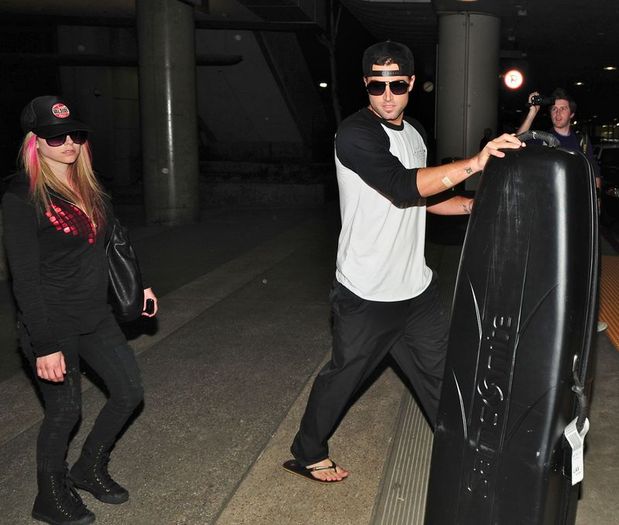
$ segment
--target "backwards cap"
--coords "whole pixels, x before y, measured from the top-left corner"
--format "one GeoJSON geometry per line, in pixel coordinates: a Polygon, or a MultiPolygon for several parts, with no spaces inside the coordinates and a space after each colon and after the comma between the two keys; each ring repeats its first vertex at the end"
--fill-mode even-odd
{"type": "Polygon", "coordinates": [[[414,58],[410,49],[406,45],[396,42],[390,41],[386,41],[372,45],[365,50],[362,60],[363,75],[366,77],[371,76],[412,76],[414,73],[414,58]],[[381,71],[373,70],[373,65],[386,65],[385,62],[394,63],[399,66],[399,70],[381,71]]]}

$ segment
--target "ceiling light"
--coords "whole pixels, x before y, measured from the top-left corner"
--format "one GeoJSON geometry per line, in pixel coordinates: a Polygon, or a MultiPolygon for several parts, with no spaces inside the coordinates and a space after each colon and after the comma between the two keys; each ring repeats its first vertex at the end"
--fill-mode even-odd
{"type": "Polygon", "coordinates": [[[328,87],[328,83],[326,82],[320,82],[319,85],[319,87],[324,89],[328,87]]]}
{"type": "Polygon", "coordinates": [[[583,86],[584,84],[584,82],[580,81],[578,81],[573,84],[576,86],[583,86]]]}
{"type": "Polygon", "coordinates": [[[512,69],[508,71],[504,74],[503,81],[506,87],[512,90],[518,89],[523,85],[524,77],[520,71],[516,69],[512,69]]]}
{"type": "Polygon", "coordinates": [[[422,86],[424,92],[429,93],[433,91],[434,89],[434,85],[432,81],[425,81],[422,86]]]}
{"type": "Polygon", "coordinates": [[[617,69],[616,66],[608,65],[610,66],[604,66],[603,69],[607,71],[615,71],[617,69]]]}

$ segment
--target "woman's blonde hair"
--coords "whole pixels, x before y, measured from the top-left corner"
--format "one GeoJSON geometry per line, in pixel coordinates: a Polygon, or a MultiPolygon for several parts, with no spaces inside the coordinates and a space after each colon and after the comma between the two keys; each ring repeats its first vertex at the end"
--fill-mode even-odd
{"type": "Polygon", "coordinates": [[[93,171],[91,152],[88,141],[81,145],[80,152],[76,160],[69,168],[68,178],[70,187],[60,181],[43,157],[39,155],[37,144],[37,136],[32,132],[28,132],[24,138],[20,151],[20,163],[29,178],[31,198],[41,211],[51,210],[50,190],[61,197],[79,206],[95,224],[99,228],[105,223],[105,207],[104,198],[105,194],[93,171]]]}

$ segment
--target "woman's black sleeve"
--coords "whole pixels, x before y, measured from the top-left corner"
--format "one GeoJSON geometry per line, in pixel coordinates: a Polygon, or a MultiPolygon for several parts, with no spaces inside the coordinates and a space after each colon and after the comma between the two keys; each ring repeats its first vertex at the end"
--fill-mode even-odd
{"type": "Polygon", "coordinates": [[[34,206],[29,202],[12,193],[6,193],[2,201],[4,240],[6,251],[13,282],[13,289],[18,308],[21,313],[22,320],[29,334],[34,352],[37,357],[51,354],[60,350],[59,346],[48,318],[48,310],[41,292],[40,259],[40,252],[38,238],[38,221],[34,206]]]}

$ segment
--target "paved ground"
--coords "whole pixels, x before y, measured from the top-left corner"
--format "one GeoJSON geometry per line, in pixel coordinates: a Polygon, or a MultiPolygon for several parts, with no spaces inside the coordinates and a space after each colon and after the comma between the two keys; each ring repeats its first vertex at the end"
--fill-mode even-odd
{"type": "MultiPolygon", "coordinates": [[[[353,472],[345,484],[329,487],[307,482],[282,471],[279,464],[289,457],[288,447],[305,402],[311,379],[329,353],[330,341],[327,295],[332,277],[337,225],[337,211],[330,207],[318,210],[211,210],[199,226],[184,228],[133,228],[133,237],[161,298],[162,311],[157,323],[132,329],[132,344],[138,354],[146,390],[145,405],[116,448],[110,469],[131,491],[131,501],[119,507],[101,504],[88,495],[84,497],[102,524],[168,525],[304,524],[328,522],[337,525],[357,525],[369,523],[394,430],[397,413],[404,389],[397,375],[387,368],[353,407],[332,439],[333,456],[353,472]]],[[[613,525],[619,512],[618,420],[619,356],[602,334],[598,352],[600,360],[589,435],[583,498],[579,506],[578,525],[613,525]]],[[[0,384],[0,524],[32,524],[29,513],[35,491],[34,446],[41,410],[26,375],[18,369],[0,384]]],[[[429,245],[429,262],[441,272],[443,298],[449,302],[457,267],[458,245],[429,245]]],[[[84,420],[72,445],[69,460],[73,458],[105,397],[85,380],[84,420]]]]}

